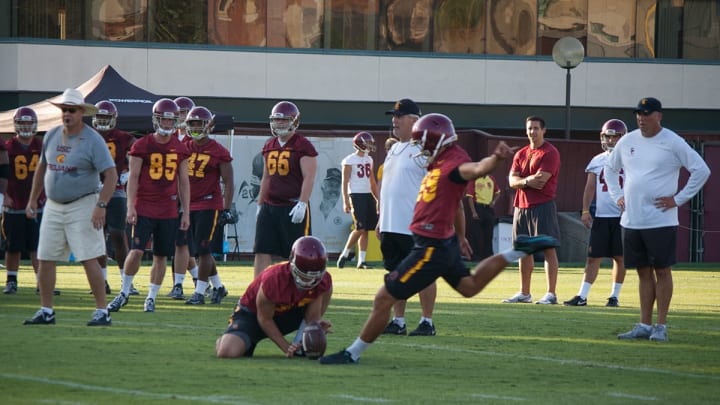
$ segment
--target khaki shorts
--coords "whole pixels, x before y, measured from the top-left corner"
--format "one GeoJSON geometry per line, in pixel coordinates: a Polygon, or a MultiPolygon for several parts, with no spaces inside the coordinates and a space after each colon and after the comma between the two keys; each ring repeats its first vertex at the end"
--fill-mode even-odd
{"type": "Polygon", "coordinates": [[[71,251],[78,262],[96,258],[105,254],[105,245],[103,229],[94,229],[91,218],[98,198],[97,194],[91,194],[67,204],[61,204],[48,199],[45,206],[40,228],[40,237],[37,254],[39,260],[50,261],[67,261],[71,251]]]}

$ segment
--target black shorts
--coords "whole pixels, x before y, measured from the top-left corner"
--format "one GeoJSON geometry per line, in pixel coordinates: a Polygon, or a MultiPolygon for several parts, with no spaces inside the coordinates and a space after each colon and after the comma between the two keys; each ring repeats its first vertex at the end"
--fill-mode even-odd
{"type": "Polygon", "coordinates": [[[191,211],[190,216],[190,226],[188,230],[189,236],[189,250],[191,257],[213,253],[213,241],[218,237],[222,238],[222,234],[217,224],[220,211],[216,210],[202,210],[198,211],[191,211]]]}
{"type": "Polygon", "coordinates": [[[557,209],[555,201],[551,201],[529,208],[515,208],[513,218],[512,237],[514,241],[518,235],[536,236],[542,234],[554,237],[559,241],[561,240],[560,230],[557,218],[557,209]]]}
{"type": "Polygon", "coordinates": [[[384,268],[390,271],[395,270],[400,263],[408,256],[414,245],[413,237],[410,235],[387,232],[382,232],[380,239],[380,247],[383,259],[384,268]]]}
{"type": "MultiPolygon", "coordinates": [[[[252,357],[258,342],[268,337],[258,323],[256,314],[244,308],[242,308],[233,312],[230,319],[230,323],[224,334],[236,335],[244,341],[246,349],[244,357],[252,357]]],[[[304,317],[304,308],[295,307],[288,311],[273,318],[273,319],[281,333],[285,335],[297,330],[304,317]]]]}
{"type": "Polygon", "coordinates": [[[631,229],[623,228],[623,237],[624,257],[625,267],[630,268],[649,267],[660,268],[670,267],[676,263],[676,250],[677,228],[675,225],[670,227],[666,227],[646,229],[631,229]]]}
{"type": "Polygon", "coordinates": [[[145,250],[152,235],[152,247],[153,255],[167,257],[174,256],[175,248],[174,243],[179,226],[178,219],[154,219],[142,216],[138,216],[136,225],[127,225],[128,238],[130,245],[130,249],[145,250]]]}
{"type": "Polygon", "coordinates": [[[415,243],[409,255],[392,271],[385,275],[385,287],[392,296],[399,300],[408,299],[434,282],[437,278],[442,277],[448,284],[454,288],[458,285],[463,277],[471,275],[462,260],[458,241],[456,236],[444,240],[427,238],[414,234],[415,243]]]}
{"type": "Polygon", "coordinates": [[[125,231],[127,224],[127,199],[124,197],[112,197],[109,201],[106,210],[106,227],[108,231],[112,232],[125,231]]]}
{"type": "Polygon", "coordinates": [[[25,213],[6,213],[2,213],[2,235],[5,242],[5,250],[11,253],[36,252],[38,247],[40,223],[43,215],[39,212],[36,219],[31,219],[27,218],[25,213]]]}
{"type": "Polygon", "coordinates": [[[262,204],[260,211],[257,217],[255,239],[253,253],[258,253],[275,255],[285,258],[289,258],[292,245],[297,239],[303,236],[311,235],[310,216],[310,211],[309,207],[304,221],[297,224],[292,223],[289,214],[294,206],[274,206],[267,204],[262,204]]]}
{"type": "Polygon", "coordinates": [[[622,228],[620,225],[620,217],[614,217],[608,218],[602,217],[598,217],[593,219],[590,235],[587,256],[591,258],[611,258],[623,255],[622,242],[622,228]]]}
{"type": "Polygon", "coordinates": [[[355,230],[364,231],[374,230],[377,224],[378,219],[376,201],[371,193],[362,193],[360,194],[350,194],[352,209],[353,226],[355,230]]]}

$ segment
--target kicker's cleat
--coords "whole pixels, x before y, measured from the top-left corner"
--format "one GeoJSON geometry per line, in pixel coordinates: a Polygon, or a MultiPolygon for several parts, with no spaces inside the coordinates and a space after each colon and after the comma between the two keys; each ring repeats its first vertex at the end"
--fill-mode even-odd
{"type": "Polygon", "coordinates": [[[537,300],[536,304],[547,305],[554,305],[558,303],[556,295],[552,293],[548,292],[538,301],[537,300]]]}
{"type": "Polygon", "coordinates": [[[212,304],[221,304],[223,298],[227,296],[228,292],[224,285],[214,289],[213,290],[211,301],[212,304]]]}
{"type": "Polygon", "coordinates": [[[609,297],[607,303],[606,302],[606,307],[619,307],[619,301],[617,297],[609,297]]]}
{"type": "Polygon", "coordinates": [[[352,261],[355,256],[355,254],[352,250],[348,255],[347,257],[341,255],[338,259],[337,263],[337,267],[341,269],[345,267],[346,262],[351,261],[352,261]]]}
{"type": "Polygon", "coordinates": [[[112,321],[108,313],[106,313],[100,310],[96,310],[93,315],[92,319],[87,322],[87,326],[112,326],[112,321]]]}
{"type": "Polygon", "coordinates": [[[526,295],[521,292],[519,292],[513,296],[502,301],[504,303],[532,303],[532,297],[530,293],[526,295]]]}
{"type": "Polygon", "coordinates": [[[7,281],[6,285],[3,291],[4,294],[16,294],[17,292],[17,282],[15,281],[7,281]]]}
{"type": "Polygon", "coordinates": [[[121,292],[108,304],[107,309],[110,312],[118,312],[122,307],[126,306],[129,301],[129,298],[123,293],[121,292]]]}
{"type": "Polygon", "coordinates": [[[183,291],[183,288],[181,284],[175,284],[172,289],[168,295],[170,297],[173,299],[178,300],[184,300],[185,298],[183,291]]]}
{"type": "Polygon", "coordinates": [[[185,304],[188,305],[204,305],[205,303],[205,296],[202,294],[195,292],[191,297],[190,299],[186,300],[185,304]]]}
{"type": "Polygon", "coordinates": [[[637,323],[631,331],[621,334],[617,335],[618,339],[624,340],[631,339],[649,339],[653,332],[653,328],[649,326],[645,326],[639,323],[637,323]]]}
{"type": "Polygon", "coordinates": [[[151,298],[147,297],[144,303],[144,312],[155,312],[155,302],[153,298],[151,298]]]}
{"type": "Polygon", "coordinates": [[[564,305],[567,306],[586,306],[587,304],[587,300],[578,295],[576,295],[571,299],[567,301],[564,301],[564,305]]]}
{"type": "Polygon", "coordinates": [[[423,320],[416,329],[409,333],[409,336],[435,336],[436,334],[435,326],[427,321],[423,320]]]}
{"type": "Polygon", "coordinates": [[[353,360],[351,354],[346,350],[342,350],[338,352],[327,356],[320,357],[319,362],[322,364],[357,364],[359,360],[353,360]]]}
{"type": "Polygon", "coordinates": [[[530,236],[524,235],[518,235],[514,243],[514,249],[525,253],[531,255],[536,252],[550,248],[554,248],[559,246],[558,240],[553,237],[545,235],[530,236]]]}
{"type": "Polygon", "coordinates": [[[55,312],[49,313],[49,314],[40,309],[35,314],[32,318],[25,320],[23,324],[26,325],[44,325],[55,324],[55,312]]]}
{"type": "Polygon", "coordinates": [[[390,321],[390,322],[386,327],[383,332],[383,334],[400,335],[407,335],[407,328],[405,324],[401,325],[400,325],[394,321],[390,321]]]}

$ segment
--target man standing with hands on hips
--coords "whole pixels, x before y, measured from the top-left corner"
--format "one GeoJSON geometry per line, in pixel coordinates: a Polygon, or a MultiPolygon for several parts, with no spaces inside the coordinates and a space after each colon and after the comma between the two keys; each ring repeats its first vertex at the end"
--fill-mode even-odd
{"type": "Polygon", "coordinates": [[[618,339],[647,339],[655,341],[667,341],[666,319],[673,292],[673,282],[671,268],[676,262],[676,244],[678,221],[678,206],[686,203],[703,187],[710,174],[710,170],[699,154],[674,132],[661,126],[662,105],[659,100],[650,97],[641,99],[634,111],[639,128],[621,137],[605,164],[605,178],[611,197],[623,211],[620,223],[623,229],[623,249],[626,268],[635,267],[639,276],[640,320],[631,331],[618,335],[618,339]],[[686,184],[678,193],[679,172],[684,167],[690,174],[686,184]],[[656,324],[652,326],[653,308],[657,302],[656,324]],[[624,186],[620,188],[619,177],[620,169],[624,174],[624,186]]]}
{"type": "Polygon", "coordinates": [[[83,95],[77,89],[67,89],[54,105],[62,110],[63,125],[49,130],[45,136],[39,164],[35,173],[26,212],[28,218],[35,218],[37,210],[37,199],[44,188],[48,199],[44,209],[44,214],[40,229],[40,237],[37,255],[39,260],[38,278],[42,306],[31,319],[25,320],[24,324],[54,324],[53,293],[56,281],[56,262],[67,258],[68,250],[72,251],[78,261],[82,263],[95,299],[96,309],[87,326],[111,326],[111,320],[105,307],[106,303],[105,283],[97,258],[105,253],[104,228],[107,203],[113,194],[118,177],[114,162],[103,138],[89,126],[83,123],[82,117],[95,115],[96,106],[84,102],[83,95]],[[97,197],[98,177],[103,174],[103,187],[97,197]]]}

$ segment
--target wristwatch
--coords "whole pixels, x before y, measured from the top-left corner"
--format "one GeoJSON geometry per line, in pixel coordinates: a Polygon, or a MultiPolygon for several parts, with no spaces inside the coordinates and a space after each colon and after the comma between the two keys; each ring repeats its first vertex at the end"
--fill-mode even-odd
{"type": "Polygon", "coordinates": [[[103,209],[107,208],[107,203],[100,201],[98,201],[96,205],[99,208],[103,208],[103,209]]]}

